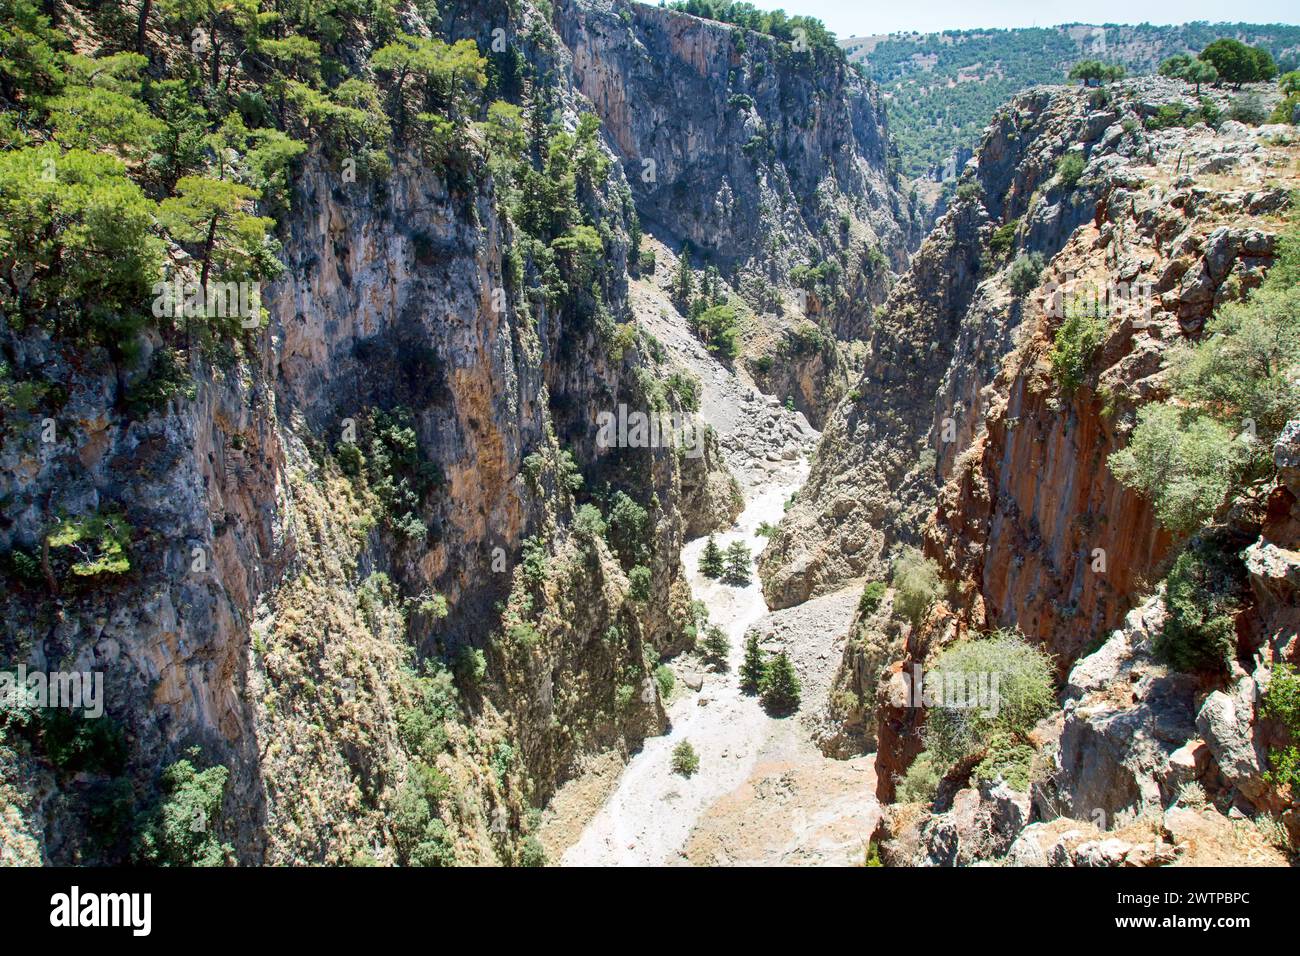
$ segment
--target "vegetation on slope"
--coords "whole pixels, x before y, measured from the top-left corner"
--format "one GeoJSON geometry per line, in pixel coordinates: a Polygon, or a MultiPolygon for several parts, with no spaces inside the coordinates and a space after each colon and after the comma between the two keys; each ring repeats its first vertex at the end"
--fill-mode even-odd
{"type": "Polygon", "coordinates": [[[1167,57],[1202,50],[1220,38],[1235,38],[1266,49],[1284,71],[1296,68],[1300,26],[1190,23],[1178,26],[1139,25],[1094,27],[1080,25],[1002,30],[945,31],[939,34],[895,34],[877,42],[855,37],[841,41],[851,61],[863,64],[871,78],[880,83],[887,95],[891,134],[902,156],[902,171],[909,177],[924,176],[941,167],[957,147],[972,146],[997,108],[1018,91],[1037,84],[1062,82],[1074,61],[1091,57],[1125,67],[1130,74],[1153,73],[1167,57]]]}

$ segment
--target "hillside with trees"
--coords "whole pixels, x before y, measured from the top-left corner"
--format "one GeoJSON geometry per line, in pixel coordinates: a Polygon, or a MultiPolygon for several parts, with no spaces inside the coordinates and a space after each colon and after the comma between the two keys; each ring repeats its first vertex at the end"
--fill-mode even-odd
{"type": "Polygon", "coordinates": [[[1284,73],[1300,64],[1300,26],[1197,22],[1175,26],[1074,24],[1042,28],[952,31],[935,34],[906,33],[841,39],[840,44],[852,62],[861,64],[868,75],[882,86],[887,96],[891,133],[897,147],[899,172],[908,177],[943,178],[954,174],[952,156],[959,149],[972,147],[997,108],[1018,91],[1037,84],[1063,82],[1075,61],[1093,59],[1124,68],[1130,75],[1154,73],[1166,59],[1179,54],[1192,56],[1223,37],[1266,49],[1284,73]]]}

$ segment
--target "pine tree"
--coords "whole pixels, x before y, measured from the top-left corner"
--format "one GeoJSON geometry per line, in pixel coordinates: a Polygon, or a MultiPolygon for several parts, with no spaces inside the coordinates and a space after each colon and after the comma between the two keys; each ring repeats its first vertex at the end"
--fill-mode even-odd
{"type": "Polygon", "coordinates": [[[792,712],[799,705],[801,689],[794,667],[785,652],[781,652],[766,668],[760,686],[760,691],[764,707],[773,714],[784,714],[792,712]]]}
{"type": "Polygon", "coordinates": [[[707,541],[699,562],[699,572],[712,579],[717,579],[722,575],[724,568],[724,560],[722,551],[717,544],[715,539],[711,534],[707,541]]]}
{"type": "Polygon", "coordinates": [[[690,265],[690,255],[689,246],[683,245],[679,259],[679,271],[674,283],[674,292],[677,305],[682,309],[688,308],[694,291],[695,284],[693,272],[690,265]]]}
{"type": "Polygon", "coordinates": [[[740,670],[740,687],[746,694],[753,695],[758,693],[763,681],[764,674],[766,669],[762,651],[759,645],[757,636],[750,635],[746,641],[744,658],[740,670]]]}
{"type": "Polygon", "coordinates": [[[689,741],[684,740],[675,746],[672,752],[672,759],[671,764],[673,772],[689,778],[698,770],[700,761],[698,755],[689,741]]]}
{"type": "Polygon", "coordinates": [[[748,547],[742,541],[735,541],[726,549],[726,565],[723,574],[723,579],[725,583],[735,586],[745,586],[750,583],[751,553],[748,547]]]}
{"type": "Polygon", "coordinates": [[[704,656],[714,667],[721,668],[725,667],[727,657],[730,652],[730,642],[725,632],[719,627],[711,624],[707,629],[701,647],[704,656]]]}

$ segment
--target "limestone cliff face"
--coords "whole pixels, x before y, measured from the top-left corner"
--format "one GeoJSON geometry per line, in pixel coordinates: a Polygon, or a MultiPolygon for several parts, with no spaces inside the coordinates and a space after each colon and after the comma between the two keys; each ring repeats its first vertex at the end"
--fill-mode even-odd
{"type": "MultiPolygon", "coordinates": [[[[1031,91],[999,113],[971,165],[964,199],[956,202],[918,253],[874,325],[864,378],[831,416],[811,478],[760,564],[769,600],[780,607],[832,589],[855,575],[884,580],[888,553],[899,544],[916,544],[937,561],[951,591],[916,630],[889,620],[888,605],[856,621],[837,680],[835,753],[876,747],[880,796],[893,799],[894,783],[922,747],[923,712],[906,706],[905,675],[953,639],[1014,626],[1054,654],[1061,678],[1149,593],[1177,542],[1157,525],[1148,502],[1116,481],[1105,462],[1125,444],[1137,405],[1163,396],[1162,357],[1173,344],[1195,338],[1214,307],[1249,293],[1268,269],[1291,175],[1289,147],[1264,131],[1227,123],[1220,129],[1145,131],[1143,120],[1182,91],[1162,81],[1137,81],[1095,100],[1084,90],[1031,91]],[[1106,329],[1077,387],[1068,390],[1053,376],[1049,355],[1067,303],[1086,306],[1101,299],[1106,329]],[[1034,254],[1042,258],[1029,283],[1012,283],[1014,261],[1034,254]],[[1079,153],[1083,173],[1073,185],[1059,173],[1063,155],[1079,153]]],[[[1270,601],[1255,611],[1274,644],[1285,648],[1289,600],[1272,585],[1286,575],[1278,545],[1258,542],[1251,581],[1270,601]]],[[[1086,783],[1069,761],[1092,758],[1068,712],[1056,779],[1060,796],[1073,786],[1112,787],[1115,807],[1141,807],[1131,782],[1086,783]]],[[[1188,728],[1207,701],[1179,684],[1180,727],[1188,728]]],[[[1219,755],[1232,764],[1241,731],[1220,730],[1219,755]]],[[[1283,535],[1291,500],[1278,488],[1271,497],[1283,535]]],[[[1205,721],[1232,708],[1212,701],[1205,721]]],[[[1165,748],[1166,755],[1195,735],[1191,730],[1165,748]]],[[[1126,714],[1124,726],[1144,726],[1142,715],[1126,714]]]]}
{"type": "Polygon", "coordinates": [[[1018,235],[1019,248],[1051,258],[1090,212],[1096,189],[1087,183],[1068,190],[1053,182],[1056,161],[1078,142],[1093,150],[1106,126],[1079,97],[1038,92],[1023,95],[995,118],[967,175],[971,194],[957,201],[939,222],[869,326],[869,347],[863,374],[831,417],[810,480],[764,557],[762,568],[768,602],[781,607],[827,592],[856,577],[883,574],[886,550],[899,543],[916,543],[937,486],[978,431],[984,416],[983,388],[992,381],[1025,313],[1005,287],[1005,272],[983,254],[993,225],[1024,220],[1018,235]]]}
{"type": "MultiPolygon", "coordinates": [[[[217,833],[244,863],[336,863],[395,860],[394,808],[422,762],[433,763],[446,781],[440,812],[459,862],[518,862],[528,813],[596,750],[626,750],[664,727],[654,664],[683,648],[690,599],[677,558],[685,532],[703,533],[735,514],[730,482],[714,438],[700,459],[682,459],[673,447],[603,448],[595,440],[597,414],[623,405],[646,409],[658,370],[643,344],[612,349],[606,328],[572,302],[527,296],[506,264],[518,241],[486,170],[455,178],[399,150],[384,182],[356,181],[313,149],[293,177],[293,208],[281,226],[285,275],[264,292],[270,325],[189,360],[195,393],[149,411],[130,407],[123,391],[144,373],[124,371],[103,349],[81,349],[3,325],[3,348],[17,372],[63,384],[52,441],[42,441],[42,420],[10,415],[2,424],[0,551],[40,554],[42,540],[59,518],[117,511],[130,527],[130,572],[90,587],[52,587],[37,578],[6,578],[3,659],[42,670],[103,670],[108,718],[123,736],[123,765],[66,774],[37,749],[2,749],[7,830],[37,859],[64,863],[120,860],[130,849],[119,832],[106,842],[87,810],[124,785],[136,812],[154,799],[160,769],[196,745],[200,764],[223,764],[230,772],[217,833]],[[383,516],[383,486],[365,468],[381,455],[382,415],[404,416],[417,467],[430,485],[415,506],[423,534],[399,533],[383,516]],[[599,536],[572,527],[580,501],[605,492],[607,481],[646,508],[643,593],[633,593],[630,566],[599,536]],[[439,750],[417,723],[435,693],[455,701],[456,720],[434,718],[439,750]],[[457,674],[454,691],[420,681],[423,660],[445,660],[457,674]]],[[[613,322],[628,320],[626,254],[631,223],[622,168],[616,163],[583,203],[606,239],[596,283],[613,322]]],[[[570,80],[570,57],[536,7],[523,3],[509,22],[522,61],[546,72],[569,125],[587,105],[570,80]]],[[[484,36],[507,16],[503,3],[445,25],[451,36],[484,36]]],[[[147,356],[164,345],[155,335],[140,343],[147,356]]],[[[537,280],[525,257],[524,282],[537,280]]]]}
{"type": "MultiPolygon", "coordinates": [[[[1152,135],[1144,144],[1125,144],[1121,126],[1093,150],[1085,175],[1095,178],[1093,218],[1075,228],[1026,301],[1016,344],[985,393],[979,433],[954,462],[924,535],[928,551],[965,587],[969,624],[982,630],[1015,625],[1046,643],[1064,671],[1097,636],[1117,627],[1144,586],[1156,578],[1172,541],[1156,522],[1149,503],[1117,481],[1105,464],[1110,454],[1125,445],[1133,408],[1160,393],[1162,354],[1199,331],[1211,309],[1254,288],[1272,260],[1276,211],[1285,203],[1285,183],[1263,184],[1277,158],[1256,135],[1232,126],[1219,134],[1152,135]],[[1049,355],[1066,302],[1094,302],[1110,288],[1107,329],[1083,382],[1071,393],[1051,378],[1049,355]],[[1171,175],[1180,153],[1183,165],[1234,170],[1214,191],[1171,175]]],[[[1031,237],[1039,216],[1031,213],[1026,229],[1031,237]]]]}
{"type": "Polygon", "coordinates": [[[576,85],[601,115],[610,143],[624,164],[638,210],[648,229],[675,247],[689,241],[697,266],[712,262],[755,304],[771,298],[773,287],[789,289],[791,268],[836,260],[845,276],[844,307],[828,318],[839,337],[861,337],[872,304],[883,301],[890,267],[901,270],[918,231],[887,169],[889,143],[884,111],[877,89],[825,51],[800,51],[775,38],[645,4],[613,0],[561,0],[556,9],[559,32],[573,56],[576,85]],[[877,249],[884,259],[871,261],[871,249],[877,249]]]}

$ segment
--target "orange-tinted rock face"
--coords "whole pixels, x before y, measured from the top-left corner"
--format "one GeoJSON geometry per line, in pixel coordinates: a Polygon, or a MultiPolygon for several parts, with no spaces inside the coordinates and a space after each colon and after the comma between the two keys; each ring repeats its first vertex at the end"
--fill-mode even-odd
{"type": "Polygon", "coordinates": [[[1033,391],[1032,371],[1016,376],[1005,405],[990,419],[988,430],[973,446],[965,468],[942,493],[927,536],[928,550],[969,588],[968,623],[977,628],[1019,627],[1023,633],[1046,644],[1063,672],[1088,645],[1119,624],[1142,580],[1148,580],[1170,548],[1170,536],[1157,526],[1149,504],[1117,482],[1106,467],[1107,456],[1124,444],[1110,421],[1102,417],[1102,402],[1092,390],[1082,390],[1068,407],[1056,412],[1049,405],[1050,393],[1033,391]]]}
{"type": "MultiPolygon", "coordinates": [[[[1162,578],[1179,541],[1158,525],[1151,503],[1116,479],[1107,460],[1126,445],[1139,407],[1166,396],[1164,370],[1170,349],[1201,337],[1208,317],[1258,286],[1273,260],[1283,198],[1296,182],[1294,151],[1241,128],[1183,131],[1129,141],[1135,122],[1102,111],[1080,112],[1063,93],[1043,103],[1029,95],[1016,100],[1017,109],[1039,112],[1040,133],[1017,152],[1007,147],[1017,136],[1015,120],[993,124],[977,160],[981,202],[1009,251],[990,249],[961,314],[942,316],[954,330],[950,368],[934,393],[931,443],[940,488],[921,534],[923,549],[953,587],[946,604],[959,619],[942,634],[940,611],[908,638],[901,659],[884,670],[876,696],[879,794],[892,799],[895,782],[922,748],[922,716],[899,707],[888,688],[935,651],[962,636],[1012,626],[1054,655],[1059,675],[1105,638],[1162,578]],[[1096,316],[1100,330],[1095,346],[1079,348],[1073,375],[1065,359],[1081,339],[1061,330],[1068,314],[1096,316]],[[1072,191],[1051,174],[1062,154],[1080,149],[1087,171],[1072,191]],[[1011,275],[1035,253],[1046,261],[1028,293],[1011,275]],[[1185,173],[1232,169],[1212,181],[1185,173]],[[1058,335],[1069,348],[1055,356],[1058,335]]],[[[1278,493],[1268,504],[1263,540],[1246,559],[1259,607],[1242,626],[1242,647],[1250,651],[1267,641],[1275,659],[1294,653],[1296,516],[1290,502],[1278,493]]],[[[931,288],[949,280],[922,251],[898,289],[931,288]]],[[[853,457],[822,463],[841,483],[853,480],[853,457]]],[[[1300,459],[1293,440],[1278,452],[1280,473],[1300,459]]],[[[871,427],[883,427],[876,396],[871,427]]],[[[884,542],[910,539],[887,528],[884,542]]],[[[898,511],[906,489],[892,492],[898,511]]]]}

